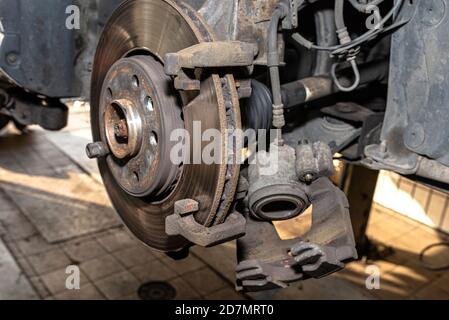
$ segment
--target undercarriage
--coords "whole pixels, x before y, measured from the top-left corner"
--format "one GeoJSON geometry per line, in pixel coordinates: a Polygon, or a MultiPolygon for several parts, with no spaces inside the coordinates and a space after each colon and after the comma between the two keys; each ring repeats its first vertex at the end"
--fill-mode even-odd
{"type": "MultiPolygon", "coordinates": [[[[340,270],[349,262],[358,258],[347,197],[335,182],[335,163],[341,162],[363,166],[375,170],[390,170],[446,189],[449,182],[449,145],[445,128],[449,115],[446,104],[448,63],[442,55],[449,43],[441,38],[449,24],[445,12],[448,1],[318,0],[138,0],[114,1],[89,0],[76,3],[85,17],[79,30],[59,30],[60,52],[39,51],[45,58],[44,73],[33,71],[44,59],[30,56],[23,46],[34,48],[54,35],[50,29],[41,31],[40,39],[29,26],[3,21],[4,36],[1,47],[0,129],[12,120],[20,129],[35,123],[49,130],[61,130],[67,122],[68,110],[61,98],[81,97],[90,101],[93,142],[86,147],[88,158],[97,159],[104,185],[116,210],[129,230],[144,243],[177,259],[185,257],[193,245],[209,247],[237,240],[236,288],[240,291],[258,291],[286,287],[292,282],[323,277],[340,270]],[[311,214],[310,226],[295,238],[281,239],[275,223],[295,220],[306,214],[311,214]]],[[[0,9],[24,15],[26,1],[2,1],[0,9]]],[[[56,25],[61,24],[43,4],[41,14],[56,25]]],[[[66,8],[68,1],[57,1],[57,8],[66,8]]]]}

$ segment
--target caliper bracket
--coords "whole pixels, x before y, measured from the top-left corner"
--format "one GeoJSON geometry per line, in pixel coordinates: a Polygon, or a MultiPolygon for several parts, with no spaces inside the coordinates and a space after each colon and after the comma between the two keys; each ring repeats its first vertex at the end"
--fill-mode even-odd
{"type": "Polygon", "coordinates": [[[210,247],[236,239],[245,235],[246,227],[246,220],[240,213],[236,212],[229,215],[224,223],[210,227],[206,227],[196,221],[192,212],[182,212],[175,209],[175,213],[166,218],[166,233],[171,236],[181,235],[192,243],[205,247],[210,247]]]}
{"type": "Polygon", "coordinates": [[[192,46],[175,53],[166,53],[164,62],[166,75],[175,77],[174,81],[174,85],[177,90],[188,91],[199,91],[201,84],[199,80],[194,77],[188,75],[187,69],[192,70],[199,68],[211,68],[236,67],[247,68],[247,72],[251,75],[254,65],[255,56],[258,54],[258,46],[252,43],[237,41],[216,41],[212,42],[203,42],[192,46]]]}
{"type": "Polygon", "coordinates": [[[313,206],[311,229],[305,234],[295,239],[281,240],[272,224],[265,221],[257,221],[248,216],[247,235],[238,240],[237,244],[239,264],[237,268],[237,289],[241,291],[256,291],[286,287],[290,282],[312,278],[320,278],[342,269],[347,262],[357,258],[357,255],[348,208],[349,207],[346,197],[343,192],[333,185],[328,178],[319,178],[308,186],[307,194],[313,206]]]}
{"type": "Polygon", "coordinates": [[[176,53],[168,53],[165,57],[165,71],[167,75],[176,76],[180,74],[183,68],[189,69],[202,68],[227,67],[249,67],[253,65],[254,59],[258,52],[258,48],[257,45],[250,43],[238,41],[217,41],[213,42],[204,42],[187,48],[176,53]]]}

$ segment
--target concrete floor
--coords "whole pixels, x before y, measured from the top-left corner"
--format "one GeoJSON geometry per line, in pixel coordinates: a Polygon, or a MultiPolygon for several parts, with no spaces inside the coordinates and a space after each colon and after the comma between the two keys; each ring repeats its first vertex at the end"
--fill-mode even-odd
{"type": "MultiPolygon", "coordinates": [[[[394,248],[394,253],[382,260],[353,262],[343,271],[321,280],[309,280],[284,290],[248,295],[237,294],[234,289],[235,245],[231,243],[209,249],[194,247],[188,259],[175,262],[167,257],[144,246],[129,234],[115,215],[102,186],[95,162],[85,158],[84,147],[90,140],[90,133],[87,109],[80,105],[72,110],[69,127],[61,132],[46,132],[34,127],[29,134],[22,135],[10,128],[0,135],[0,299],[138,299],[137,292],[140,285],[148,281],[167,281],[175,287],[178,299],[428,299],[449,299],[449,272],[432,272],[425,269],[419,263],[419,252],[429,244],[447,240],[446,236],[379,206],[374,206],[368,230],[370,238],[382,246],[394,248]],[[81,290],[66,290],[66,267],[70,265],[78,265],[81,271],[81,290]],[[380,290],[367,290],[365,283],[368,275],[366,268],[375,264],[380,270],[380,290]]],[[[429,252],[431,262],[443,264],[449,262],[449,249],[440,248],[429,252]]]]}

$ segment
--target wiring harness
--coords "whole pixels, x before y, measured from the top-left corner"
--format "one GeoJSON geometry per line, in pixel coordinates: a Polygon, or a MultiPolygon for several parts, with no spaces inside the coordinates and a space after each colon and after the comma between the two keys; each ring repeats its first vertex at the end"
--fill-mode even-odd
{"type": "MultiPolygon", "coordinates": [[[[336,73],[341,63],[335,63],[331,69],[331,76],[337,88],[341,91],[346,92],[350,92],[354,90],[360,85],[361,77],[356,60],[359,53],[361,45],[376,38],[394,25],[394,20],[390,27],[386,26],[389,21],[395,17],[405,1],[403,0],[396,0],[388,13],[381,17],[377,6],[381,4],[385,0],[349,0],[349,3],[358,11],[364,13],[376,13],[378,22],[363,34],[353,39],[351,37],[346,26],[344,18],[344,14],[345,0],[335,0],[335,23],[339,41],[339,45],[329,46],[322,46],[314,43],[303,37],[299,31],[293,32],[292,37],[297,43],[310,50],[328,51],[332,57],[337,57],[345,63],[349,63],[352,68],[354,75],[354,81],[352,85],[346,87],[341,84],[336,73]]],[[[285,30],[287,25],[292,29],[299,26],[297,13],[306,7],[312,1],[308,0],[289,0],[280,2],[273,15],[270,26],[268,39],[268,65],[270,72],[272,92],[274,98],[273,109],[273,123],[276,128],[282,128],[285,123],[283,115],[283,106],[280,98],[279,59],[277,48],[278,30],[280,22],[285,30]],[[292,17],[296,19],[287,23],[282,21],[292,17]],[[292,10],[298,11],[293,15],[292,10]]]]}

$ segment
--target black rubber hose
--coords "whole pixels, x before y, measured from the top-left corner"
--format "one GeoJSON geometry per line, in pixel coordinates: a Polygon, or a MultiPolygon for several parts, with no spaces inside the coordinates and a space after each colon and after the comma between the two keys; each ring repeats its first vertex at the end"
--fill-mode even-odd
{"type": "Polygon", "coordinates": [[[280,91],[280,84],[279,67],[280,63],[279,59],[278,42],[278,29],[280,21],[283,15],[281,9],[276,9],[272,17],[268,32],[268,66],[270,70],[271,86],[272,86],[273,102],[275,104],[281,104],[282,102],[280,91]]]}
{"type": "Polygon", "coordinates": [[[285,17],[286,13],[282,6],[279,6],[273,13],[268,32],[268,46],[267,59],[271,82],[271,86],[273,99],[273,126],[280,129],[285,125],[285,121],[283,113],[283,109],[282,100],[279,67],[280,63],[278,47],[278,32],[279,24],[282,18],[285,17]]]}
{"type": "MultiPolygon", "coordinates": [[[[334,19],[334,9],[326,9],[318,10],[315,15],[315,20],[316,34],[317,44],[321,46],[332,46],[338,44],[334,19]]],[[[333,60],[326,51],[317,51],[316,54],[315,66],[313,74],[315,76],[327,74],[329,73],[333,62],[333,60]]]]}
{"type": "Polygon", "coordinates": [[[344,20],[344,0],[335,0],[335,24],[338,32],[339,30],[346,29],[346,26],[344,20]]]}
{"type": "MultiPolygon", "coordinates": [[[[281,86],[282,100],[284,108],[290,108],[340,92],[336,86],[335,86],[331,77],[327,75],[322,75],[303,79],[288,83],[281,86]]],[[[272,117],[271,109],[272,103],[272,97],[269,88],[256,80],[252,80],[253,95],[242,104],[242,119],[246,129],[268,129],[271,127],[272,117]]],[[[360,65],[361,80],[360,87],[375,82],[380,83],[384,83],[388,80],[389,68],[389,62],[386,60],[377,60],[360,65]]],[[[345,85],[352,82],[351,76],[352,72],[351,68],[347,68],[340,71],[340,82],[345,85]]]]}
{"type": "MultiPolygon", "coordinates": [[[[325,76],[320,76],[303,79],[282,85],[281,87],[283,104],[284,104],[285,108],[290,108],[298,105],[334,94],[339,92],[339,89],[335,86],[331,77],[327,75],[325,76]]],[[[384,82],[388,79],[389,69],[389,64],[387,60],[377,60],[360,65],[360,86],[366,85],[370,83],[376,82],[380,83],[384,82]]],[[[341,84],[346,85],[352,83],[352,68],[349,67],[344,69],[339,72],[339,80],[341,84]]]]}

